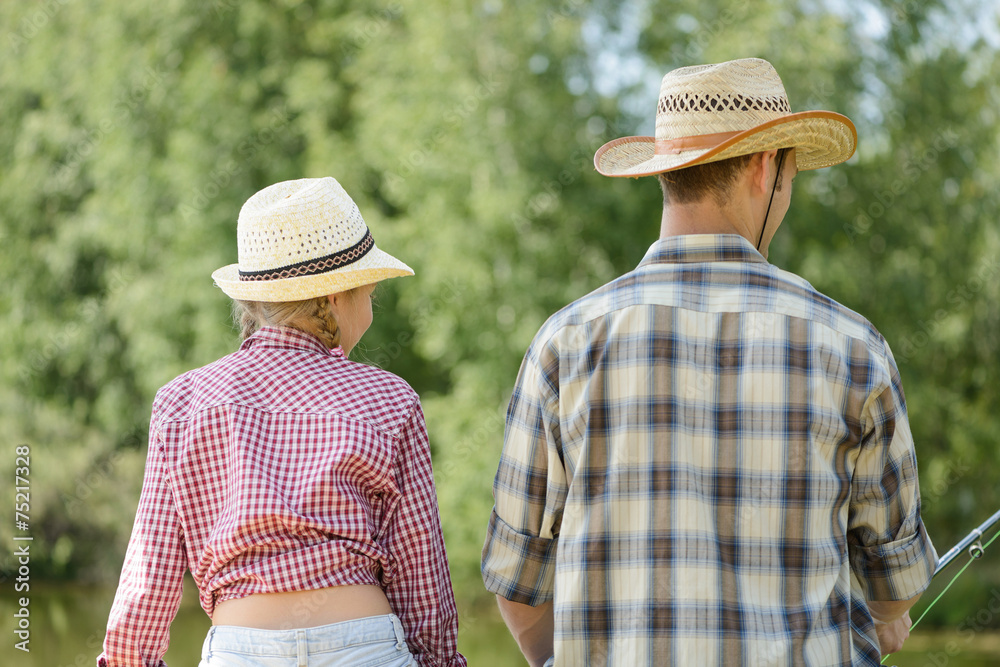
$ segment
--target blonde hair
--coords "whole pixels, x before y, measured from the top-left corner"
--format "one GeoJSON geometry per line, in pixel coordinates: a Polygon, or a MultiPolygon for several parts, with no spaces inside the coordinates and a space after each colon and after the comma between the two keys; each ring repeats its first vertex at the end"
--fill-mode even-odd
{"type": "Polygon", "coordinates": [[[313,335],[320,339],[326,347],[331,349],[340,345],[340,330],[327,297],[324,296],[301,301],[281,302],[265,302],[233,300],[233,318],[240,331],[241,340],[246,340],[263,326],[290,327],[313,335]]]}

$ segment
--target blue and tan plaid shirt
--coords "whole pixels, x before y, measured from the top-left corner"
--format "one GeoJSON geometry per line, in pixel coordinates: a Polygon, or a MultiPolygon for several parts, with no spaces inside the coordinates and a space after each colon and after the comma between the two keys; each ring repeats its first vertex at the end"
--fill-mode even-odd
{"type": "Polygon", "coordinates": [[[739,235],[693,235],[657,240],[636,269],[558,312],[543,326],[526,354],[508,410],[504,448],[494,486],[495,504],[483,553],[483,574],[487,589],[512,601],[534,605],[554,599],[556,665],[878,665],[878,640],[865,600],[899,600],[915,596],[928,586],[937,556],[921,522],[916,460],[899,375],[887,343],[867,320],[814,290],[805,280],[772,266],[739,235]]]}

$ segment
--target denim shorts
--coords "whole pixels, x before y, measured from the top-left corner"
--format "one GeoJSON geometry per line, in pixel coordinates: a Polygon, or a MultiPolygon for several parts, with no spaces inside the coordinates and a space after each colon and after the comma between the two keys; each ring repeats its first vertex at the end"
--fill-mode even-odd
{"type": "Polygon", "coordinates": [[[203,645],[200,667],[336,667],[347,666],[390,667],[408,667],[417,665],[406,644],[401,623],[394,613],[309,628],[288,630],[269,630],[232,626],[212,626],[203,645]]]}

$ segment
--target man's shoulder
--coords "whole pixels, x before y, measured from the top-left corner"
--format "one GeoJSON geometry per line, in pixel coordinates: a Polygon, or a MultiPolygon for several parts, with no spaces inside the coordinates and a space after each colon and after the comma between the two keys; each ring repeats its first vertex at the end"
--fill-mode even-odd
{"type": "Polygon", "coordinates": [[[815,288],[808,280],[794,273],[772,266],[775,282],[775,308],[784,314],[801,317],[809,321],[826,327],[844,336],[858,341],[883,354],[888,352],[886,341],[871,321],[861,314],[815,288]]]}
{"type": "Polygon", "coordinates": [[[621,290],[628,282],[632,271],[613,280],[582,296],[556,311],[543,323],[535,337],[535,344],[549,339],[559,331],[569,327],[579,326],[614,311],[622,306],[621,300],[622,296],[621,290]]]}

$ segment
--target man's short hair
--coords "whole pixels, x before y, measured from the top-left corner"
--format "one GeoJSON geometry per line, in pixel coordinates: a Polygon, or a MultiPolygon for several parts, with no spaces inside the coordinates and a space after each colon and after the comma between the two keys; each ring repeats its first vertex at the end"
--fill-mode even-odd
{"type": "MultiPolygon", "coordinates": [[[[747,154],[723,160],[705,163],[682,169],[657,174],[664,196],[664,202],[671,204],[684,204],[696,202],[711,196],[720,207],[726,205],[739,176],[745,170],[754,154],[747,154]]],[[[779,156],[789,148],[779,149],[779,156]]]]}

